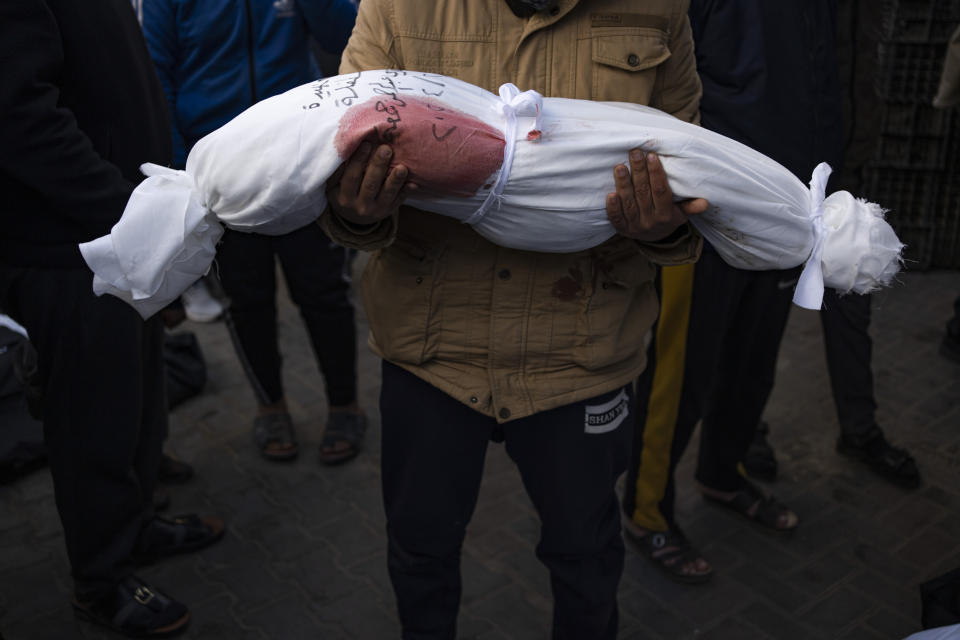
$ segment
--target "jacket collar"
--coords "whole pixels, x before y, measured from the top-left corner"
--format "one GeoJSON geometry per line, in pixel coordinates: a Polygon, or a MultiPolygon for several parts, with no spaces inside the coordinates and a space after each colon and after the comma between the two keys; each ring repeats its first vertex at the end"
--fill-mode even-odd
{"type": "Polygon", "coordinates": [[[536,9],[521,0],[506,0],[507,3],[512,12],[519,18],[528,18],[536,13],[536,9]]]}

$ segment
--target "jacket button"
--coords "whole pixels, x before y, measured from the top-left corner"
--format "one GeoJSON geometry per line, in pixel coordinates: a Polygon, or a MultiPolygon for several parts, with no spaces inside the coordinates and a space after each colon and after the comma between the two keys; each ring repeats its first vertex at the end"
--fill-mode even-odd
{"type": "Polygon", "coordinates": [[[476,403],[478,402],[478,398],[475,396],[471,396],[470,398],[470,402],[472,403],[476,403]]]}
{"type": "Polygon", "coordinates": [[[502,280],[506,280],[510,279],[511,275],[511,273],[509,269],[503,269],[498,273],[498,277],[502,280]]]}
{"type": "Polygon", "coordinates": [[[639,57],[635,54],[630,54],[627,59],[628,64],[631,66],[637,66],[641,63],[639,57]]]}
{"type": "Polygon", "coordinates": [[[417,284],[421,284],[423,281],[423,277],[421,276],[417,276],[416,278],[416,282],[417,284]]]}
{"type": "Polygon", "coordinates": [[[499,417],[502,419],[507,419],[510,417],[511,413],[509,409],[504,407],[500,409],[499,413],[499,417]]]}

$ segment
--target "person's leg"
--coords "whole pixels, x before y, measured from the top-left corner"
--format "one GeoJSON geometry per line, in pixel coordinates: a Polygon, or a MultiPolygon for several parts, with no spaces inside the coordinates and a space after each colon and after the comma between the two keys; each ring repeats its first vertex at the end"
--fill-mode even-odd
{"type": "Polygon", "coordinates": [[[353,304],[350,299],[350,252],[329,240],[318,225],[314,224],[277,238],[276,248],[293,301],[297,304],[309,334],[318,365],[323,376],[330,409],[330,414],[321,447],[321,461],[330,464],[343,462],[355,456],[361,447],[366,428],[366,419],[357,402],[356,334],[353,304]]]}
{"type": "Polygon", "coordinates": [[[133,571],[132,552],[142,527],[151,517],[151,485],[141,484],[139,474],[131,473],[131,462],[139,456],[145,468],[155,463],[160,448],[140,447],[144,384],[142,347],[146,325],[133,309],[113,296],[95,297],[92,292],[92,274],[82,269],[39,270],[24,270],[10,289],[6,302],[12,315],[26,327],[37,350],[42,389],[44,430],[57,503],[78,597],[89,600],[104,596],[133,571]]]}
{"type": "Polygon", "coordinates": [[[298,307],[308,331],[320,370],[324,377],[329,403],[332,407],[342,407],[356,402],[356,334],[353,305],[350,299],[350,266],[347,249],[332,242],[315,223],[276,239],[277,252],[292,299],[298,307]]]}
{"type": "Polygon", "coordinates": [[[455,640],[456,623],[461,594],[460,555],[463,538],[477,500],[487,445],[495,422],[465,406],[412,374],[388,362],[383,362],[380,403],[382,422],[382,449],[381,458],[383,493],[387,522],[388,550],[388,569],[396,597],[404,640],[455,640]]]}
{"type": "Polygon", "coordinates": [[[281,363],[277,337],[275,261],[272,237],[235,231],[227,229],[217,249],[217,272],[224,290],[230,300],[229,310],[231,335],[235,348],[260,405],[272,405],[282,400],[281,363]]]}
{"type": "Polygon", "coordinates": [[[754,437],[760,418],[773,387],[779,347],[789,313],[798,270],[756,272],[738,270],[742,285],[721,346],[719,368],[701,426],[701,440],[696,477],[703,493],[774,529],[793,529],[798,522],[795,514],[771,497],[764,496],[739,472],[739,465],[754,437]]]}
{"type": "Polygon", "coordinates": [[[277,333],[276,287],[273,237],[227,230],[224,234],[217,253],[217,271],[224,291],[230,300],[224,319],[242,367],[247,376],[258,402],[258,414],[254,424],[254,437],[264,457],[277,460],[286,460],[297,456],[297,446],[282,387],[281,364],[277,333]]]}
{"type": "Polygon", "coordinates": [[[874,399],[872,368],[872,342],[868,332],[871,313],[871,296],[852,294],[839,296],[834,289],[827,288],[820,316],[823,328],[827,362],[833,396],[842,433],[846,435],[859,436],[865,434],[875,426],[876,403],[874,399]]]}
{"type": "Polygon", "coordinates": [[[554,599],[553,640],[613,640],[616,636],[618,621],[617,590],[624,563],[624,546],[621,534],[621,519],[615,483],[627,466],[632,428],[632,388],[628,385],[610,393],[504,424],[506,450],[519,467],[524,484],[542,521],[541,538],[536,551],[537,557],[549,568],[554,599]]]}
{"type": "Polygon", "coordinates": [[[715,252],[706,250],[696,266],[663,268],[659,279],[661,310],[648,355],[647,368],[638,380],[633,454],[624,493],[625,527],[628,536],[674,578],[687,582],[702,581],[712,573],[710,565],[691,547],[674,519],[675,469],[700,418],[716,365],[718,335],[731,300],[728,281],[731,268],[726,266],[715,252]]]}
{"type": "Polygon", "coordinates": [[[841,430],[837,445],[839,452],[864,462],[872,470],[903,488],[914,488],[920,485],[920,475],[915,461],[906,450],[890,445],[875,419],[876,407],[872,371],[872,343],[869,333],[871,299],[869,295],[852,294],[840,296],[832,289],[826,289],[823,309],[820,314],[824,332],[827,361],[833,395],[841,430]]]}

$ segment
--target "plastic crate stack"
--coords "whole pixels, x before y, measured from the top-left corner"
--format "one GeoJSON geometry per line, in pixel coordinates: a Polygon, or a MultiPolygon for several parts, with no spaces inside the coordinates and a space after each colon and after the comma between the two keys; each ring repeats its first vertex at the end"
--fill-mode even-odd
{"type": "Polygon", "coordinates": [[[888,218],[906,245],[907,269],[922,269],[933,267],[960,268],[960,116],[957,109],[941,110],[930,106],[938,86],[949,37],[960,22],[960,0],[887,0],[879,48],[877,92],[884,104],[882,132],[874,158],[865,175],[869,196],[890,210],[888,218]]]}

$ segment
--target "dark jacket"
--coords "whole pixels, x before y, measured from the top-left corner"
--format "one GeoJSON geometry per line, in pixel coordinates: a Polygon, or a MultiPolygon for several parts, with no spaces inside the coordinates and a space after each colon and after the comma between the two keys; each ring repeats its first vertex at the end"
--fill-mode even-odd
{"type": "Polygon", "coordinates": [[[173,114],[176,166],[183,166],[186,154],[199,139],[216,129],[258,101],[321,77],[310,47],[311,34],[328,52],[339,53],[346,43],[356,18],[356,9],[351,0],[141,0],[143,30],[173,114]]]}
{"type": "Polygon", "coordinates": [[[825,160],[838,172],[842,160],[843,140],[842,106],[835,47],[836,27],[836,0],[691,0],[689,15],[694,37],[697,65],[703,86],[703,94],[700,105],[702,126],[741,142],[773,158],[807,184],[816,165],[825,160]]]}
{"type": "Polygon", "coordinates": [[[120,217],[133,188],[142,178],[138,166],[146,161],[166,165],[171,161],[168,114],[164,97],[129,0],[5,0],[0,3],[0,227],[0,264],[49,267],[85,265],[76,244],[104,235],[120,217]]]}

